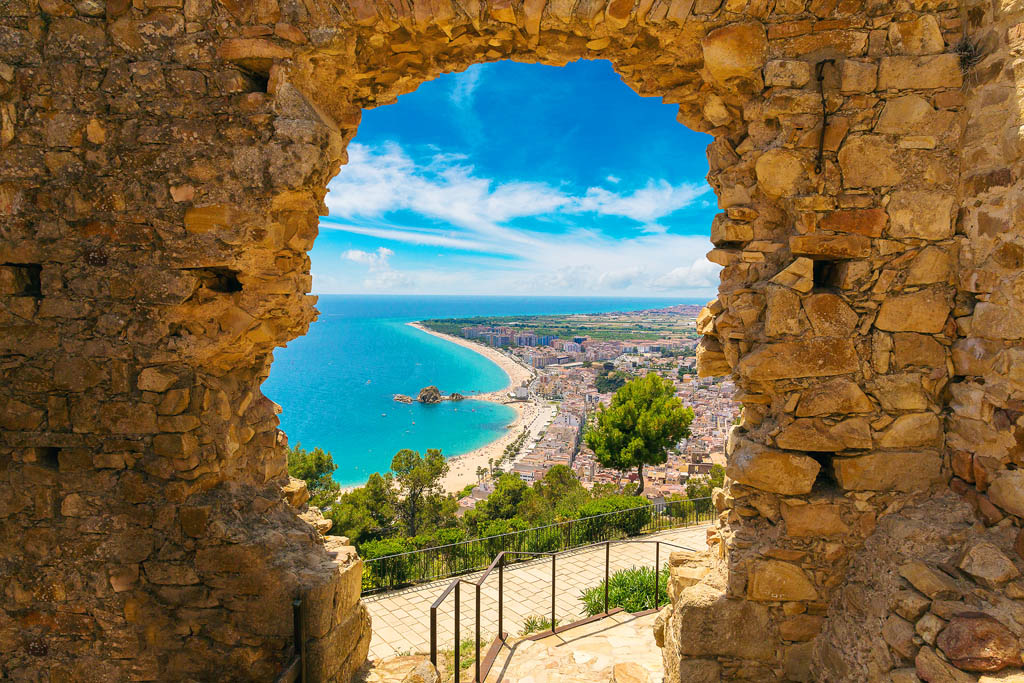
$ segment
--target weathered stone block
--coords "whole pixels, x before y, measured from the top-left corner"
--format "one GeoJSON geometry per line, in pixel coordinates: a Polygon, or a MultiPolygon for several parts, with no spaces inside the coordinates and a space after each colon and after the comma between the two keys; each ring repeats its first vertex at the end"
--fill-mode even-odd
{"type": "Polygon", "coordinates": [[[871,243],[868,238],[860,235],[832,235],[818,233],[806,235],[794,235],[789,238],[790,249],[794,255],[806,256],[825,259],[856,259],[867,258],[871,252],[871,243]]]}
{"type": "Polygon", "coordinates": [[[878,68],[876,63],[858,61],[850,59],[843,59],[836,64],[839,72],[840,90],[844,93],[864,93],[871,92],[876,89],[878,68]]]}
{"type": "Polygon", "coordinates": [[[988,486],[987,494],[992,503],[1004,510],[1019,517],[1024,517],[1024,470],[1000,470],[988,486]]]}
{"type": "Polygon", "coordinates": [[[909,448],[925,446],[938,446],[942,436],[941,424],[937,416],[932,413],[911,413],[898,417],[893,423],[877,436],[876,443],[879,448],[909,448]]]}
{"type": "Polygon", "coordinates": [[[727,599],[724,593],[705,584],[698,584],[683,591],[676,605],[669,626],[677,630],[672,639],[678,643],[679,653],[686,656],[709,657],[722,656],[761,661],[768,660],[774,656],[776,633],[767,607],[748,601],[727,599]]]}
{"type": "Polygon", "coordinates": [[[810,493],[821,466],[812,458],[769,448],[741,438],[729,455],[727,469],[727,475],[735,481],[767,491],[789,495],[797,495],[810,493]]]}
{"type": "Polygon", "coordinates": [[[740,360],[738,370],[741,375],[754,380],[769,380],[802,377],[819,377],[852,373],[858,370],[857,356],[852,340],[848,338],[813,338],[808,340],[762,344],[740,360]]]}
{"type": "Polygon", "coordinates": [[[933,240],[949,239],[952,235],[953,197],[946,193],[915,191],[898,191],[892,193],[890,202],[887,208],[890,219],[889,234],[894,237],[933,240]]]}
{"type": "Polygon", "coordinates": [[[798,419],[786,426],[776,437],[776,445],[781,449],[819,452],[832,452],[849,449],[871,449],[872,443],[870,426],[865,418],[853,418],[830,425],[818,419],[798,419]]]}
{"type": "Polygon", "coordinates": [[[878,329],[889,331],[904,331],[937,334],[944,329],[952,306],[947,293],[938,289],[930,288],[916,292],[888,297],[882,303],[875,324],[878,329]]]}
{"type": "Polygon", "coordinates": [[[807,318],[801,307],[801,300],[797,292],[786,287],[772,286],[766,289],[765,332],[768,336],[795,335],[806,333],[810,328],[807,318]]]}
{"type": "Polygon", "coordinates": [[[906,55],[922,55],[938,53],[944,51],[945,45],[936,16],[929,14],[923,14],[915,19],[908,21],[901,21],[892,23],[889,28],[889,40],[894,50],[906,55]]]}
{"type": "Polygon", "coordinates": [[[809,184],[809,177],[803,161],[798,155],[790,151],[782,149],[774,149],[766,152],[759,157],[754,165],[759,187],[768,196],[774,198],[799,194],[806,190],[809,184]]]}
{"type": "Polygon", "coordinates": [[[804,60],[771,60],[765,66],[765,84],[770,87],[801,88],[810,81],[812,73],[812,65],[804,60]]]}
{"type": "Polygon", "coordinates": [[[766,60],[767,50],[767,36],[763,25],[759,22],[737,22],[712,31],[701,42],[705,67],[714,80],[723,82],[736,77],[750,77],[762,68],[766,60]]]}
{"type": "Polygon", "coordinates": [[[940,571],[929,566],[923,562],[916,560],[899,566],[899,573],[916,589],[931,599],[951,598],[959,596],[961,591],[954,581],[948,576],[940,571]]]}
{"type": "Polygon", "coordinates": [[[958,567],[970,575],[979,583],[993,590],[998,590],[1001,585],[1018,577],[1020,573],[1012,562],[1001,550],[991,543],[984,541],[971,542],[959,562],[958,567]]]}
{"type": "Polygon", "coordinates": [[[938,453],[933,451],[918,451],[898,452],[881,452],[855,457],[838,457],[833,460],[837,482],[844,490],[874,490],[878,491],[895,490],[904,492],[925,489],[941,480],[941,459],[938,453]]]}
{"type": "Polygon", "coordinates": [[[974,310],[971,326],[971,332],[972,336],[990,339],[1017,339],[1024,338],[1024,313],[1015,307],[983,301],[977,303],[974,310]]]}
{"type": "Polygon", "coordinates": [[[882,58],[879,73],[878,90],[919,90],[941,88],[961,88],[963,81],[963,74],[961,70],[959,56],[955,54],[943,54],[934,56],[905,57],[901,56],[882,58]]]}
{"type": "Polygon", "coordinates": [[[764,602],[817,600],[819,596],[813,584],[801,568],[793,564],[776,560],[757,560],[752,566],[748,580],[747,594],[749,599],[764,602]]]}
{"type": "Polygon", "coordinates": [[[847,187],[877,187],[898,185],[903,179],[903,174],[898,161],[898,154],[884,137],[871,135],[857,135],[849,137],[838,153],[839,164],[843,175],[843,184],[847,187]]]}
{"type": "Polygon", "coordinates": [[[890,412],[912,410],[920,411],[929,408],[930,401],[923,387],[921,375],[906,372],[905,374],[877,376],[867,384],[868,392],[878,400],[883,409],[890,412]]]}
{"type": "Polygon", "coordinates": [[[803,501],[794,500],[780,502],[780,512],[786,524],[786,534],[791,537],[822,537],[847,534],[851,530],[841,519],[839,506],[834,504],[815,503],[811,504],[799,504],[803,501]]]}
{"type": "Polygon", "coordinates": [[[804,309],[816,336],[823,337],[842,337],[853,333],[858,321],[858,316],[844,300],[835,294],[825,293],[819,293],[806,298],[803,303],[804,309]]]}
{"type": "Polygon", "coordinates": [[[177,380],[176,374],[164,368],[156,367],[151,367],[143,370],[139,375],[137,384],[139,389],[143,391],[163,392],[170,388],[177,380]]]}
{"type": "Polygon", "coordinates": [[[803,417],[836,414],[867,413],[873,409],[871,402],[858,385],[850,379],[838,377],[818,384],[805,390],[801,395],[796,410],[796,416],[803,417]]]}
{"type": "Polygon", "coordinates": [[[890,615],[882,625],[881,634],[883,639],[898,656],[905,660],[913,659],[917,652],[917,648],[914,643],[914,626],[898,616],[890,615]]]}
{"type": "Polygon", "coordinates": [[[885,210],[878,208],[870,209],[849,209],[828,212],[821,220],[819,226],[825,230],[863,235],[869,237],[880,237],[888,220],[885,210]]]}
{"type": "Polygon", "coordinates": [[[968,671],[984,671],[991,672],[1000,671],[1008,667],[1021,665],[1021,650],[1017,637],[1003,624],[992,616],[976,612],[966,612],[952,617],[947,626],[938,636],[936,643],[939,648],[957,668],[968,671]]]}

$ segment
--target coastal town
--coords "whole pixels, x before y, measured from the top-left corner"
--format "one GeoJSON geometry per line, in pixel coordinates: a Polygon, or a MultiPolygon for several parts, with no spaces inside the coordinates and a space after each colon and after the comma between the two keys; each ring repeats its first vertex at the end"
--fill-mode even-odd
{"type": "Polygon", "coordinates": [[[689,478],[708,474],[714,464],[725,465],[725,440],[740,411],[733,399],[734,385],[728,378],[698,378],[695,368],[697,306],[681,305],[663,309],[625,313],[477,320],[461,325],[455,320],[419,322],[417,328],[479,352],[503,367],[513,381],[506,390],[487,395],[469,395],[465,398],[499,401],[517,408],[520,417],[494,447],[452,458],[451,489],[471,481],[473,489],[459,500],[460,513],[472,508],[491,494],[498,475],[508,471],[533,484],[555,465],[569,466],[587,489],[600,484],[624,485],[636,481],[637,474],[602,467],[583,440],[583,432],[601,404],[609,404],[616,390],[628,379],[653,372],[672,382],[681,401],[695,413],[690,436],[677,444],[664,464],[646,469],[644,494],[655,503],[684,495],[689,478]],[[558,335],[550,333],[556,325],[566,331],[558,335]]]}

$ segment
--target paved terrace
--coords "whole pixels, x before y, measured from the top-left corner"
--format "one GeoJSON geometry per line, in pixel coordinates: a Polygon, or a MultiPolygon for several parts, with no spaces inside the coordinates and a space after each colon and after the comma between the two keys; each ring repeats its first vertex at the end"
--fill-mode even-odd
{"type": "MultiPolygon", "coordinates": [[[[373,633],[369,656],[374,659],[396,655],[429,652],[430,624],[430,606],[451,582],[451,578],[362,598],[372,617],[373,633]]],[[[519,635],[527,616],[551,616],[551,559],[545,557],[506,567],[504,571],[504,630],[513,636],[519,635]]],[[[556,561],[556,617],[560,625],[585,617],[579,595],[585,589],[599,584],[604,579],[605,549],[603,545],[595,548],[570,551],[559,555],[556,561]]],[[[655,544],[622,543],[611,545],[610,570],[654,565],[655,544]]],[[[498,578],[494,571],[481,589],[481,628],[483,652],[496,634],[498,578]]],[[[658,540],[700,550],[706,547],[707,523],[643,536],[636,540],[658,540]]],[[[438,610],[438,646],[442,651],[454,648],[454,591],[438,610]]],[[[475,587],[463,583],[460,616],[462,639],[472,638],[475,626],[475,587]]],[[[673,547],[661,546],[661,565],[665,566],[673,547]]],[[[466,581],[475,582],[483,572],[463,576],[466,581]]]]}

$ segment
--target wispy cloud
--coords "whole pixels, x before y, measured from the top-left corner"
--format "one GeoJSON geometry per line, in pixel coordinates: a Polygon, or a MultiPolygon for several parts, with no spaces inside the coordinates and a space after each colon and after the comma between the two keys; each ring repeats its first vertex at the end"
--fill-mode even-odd
{"type": "Polygon", "coordinates": [[[474,94],[482,79],[485,73],[487,65],[485,64],[471,66],[461,78],[455,79],[449,97],[450,101],[456,106],[462,108],[467,108],[472,105],[474,94]]]}
{"type": "MultiPolygon", "coordinates": [[[[710,189],[705,185],[651,180],[639,187],[592,187],[577,193],[542,182],[496,180],[481,176],[459,155],[434,154],[418,164],[401,147],[392,143],[375,148],[353,143],[349,148],[349,163],[330,185],[326,201],[332,217],[323,220],[322,227],[385,240],[402,254],[399,245],[428,246],[504,257],[500,267],[479,265],[471,280],[479,291],[531,291],[539,293],[611,293],[709,291],[716,286],[718,268],[703,257],[709,246],[707,237],[669,233],[660,222],[674,212],[697,203],[710,189]],[[624,234],[610,235],[587,225],[591,217],[611,217],[635,222],[624,234]],[[401,211],[415,214],[447,228],[397,225],[385,220],[388,214],[401,211]],[[535,219],[544,229],[523,229],[523,219],[535,219]]],[[[381,246],[374,251],[348,250],[343,257],[368,269],[367,286],[391,290],[414,285],[424,291],[445,291],[445,287],[459,288],[460,282],[448,269],[392,268],[393,249],[381,246]]],[[[468,281],[464,274],[460,285],[464,289],[468,281]]]]}

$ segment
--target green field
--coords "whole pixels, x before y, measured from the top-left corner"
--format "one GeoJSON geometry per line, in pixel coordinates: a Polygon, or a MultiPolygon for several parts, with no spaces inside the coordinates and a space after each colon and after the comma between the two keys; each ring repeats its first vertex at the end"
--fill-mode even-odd
{"type": "Polygon", "coordinates": [[[629,340],[646,341],[694,339],[698,337],[695,328],[695,319],[700,307],[694,306],[677,306],[672,308],[639,312],[615,313],[523,316],[486,316],[423,320],[423,324],[432,330],[461,337],[461,328],[479,325],[509,327],[516,331],[555,336],[562,339],[570,339],[574,337],[588,337],[595,340],[629,340]]]}

